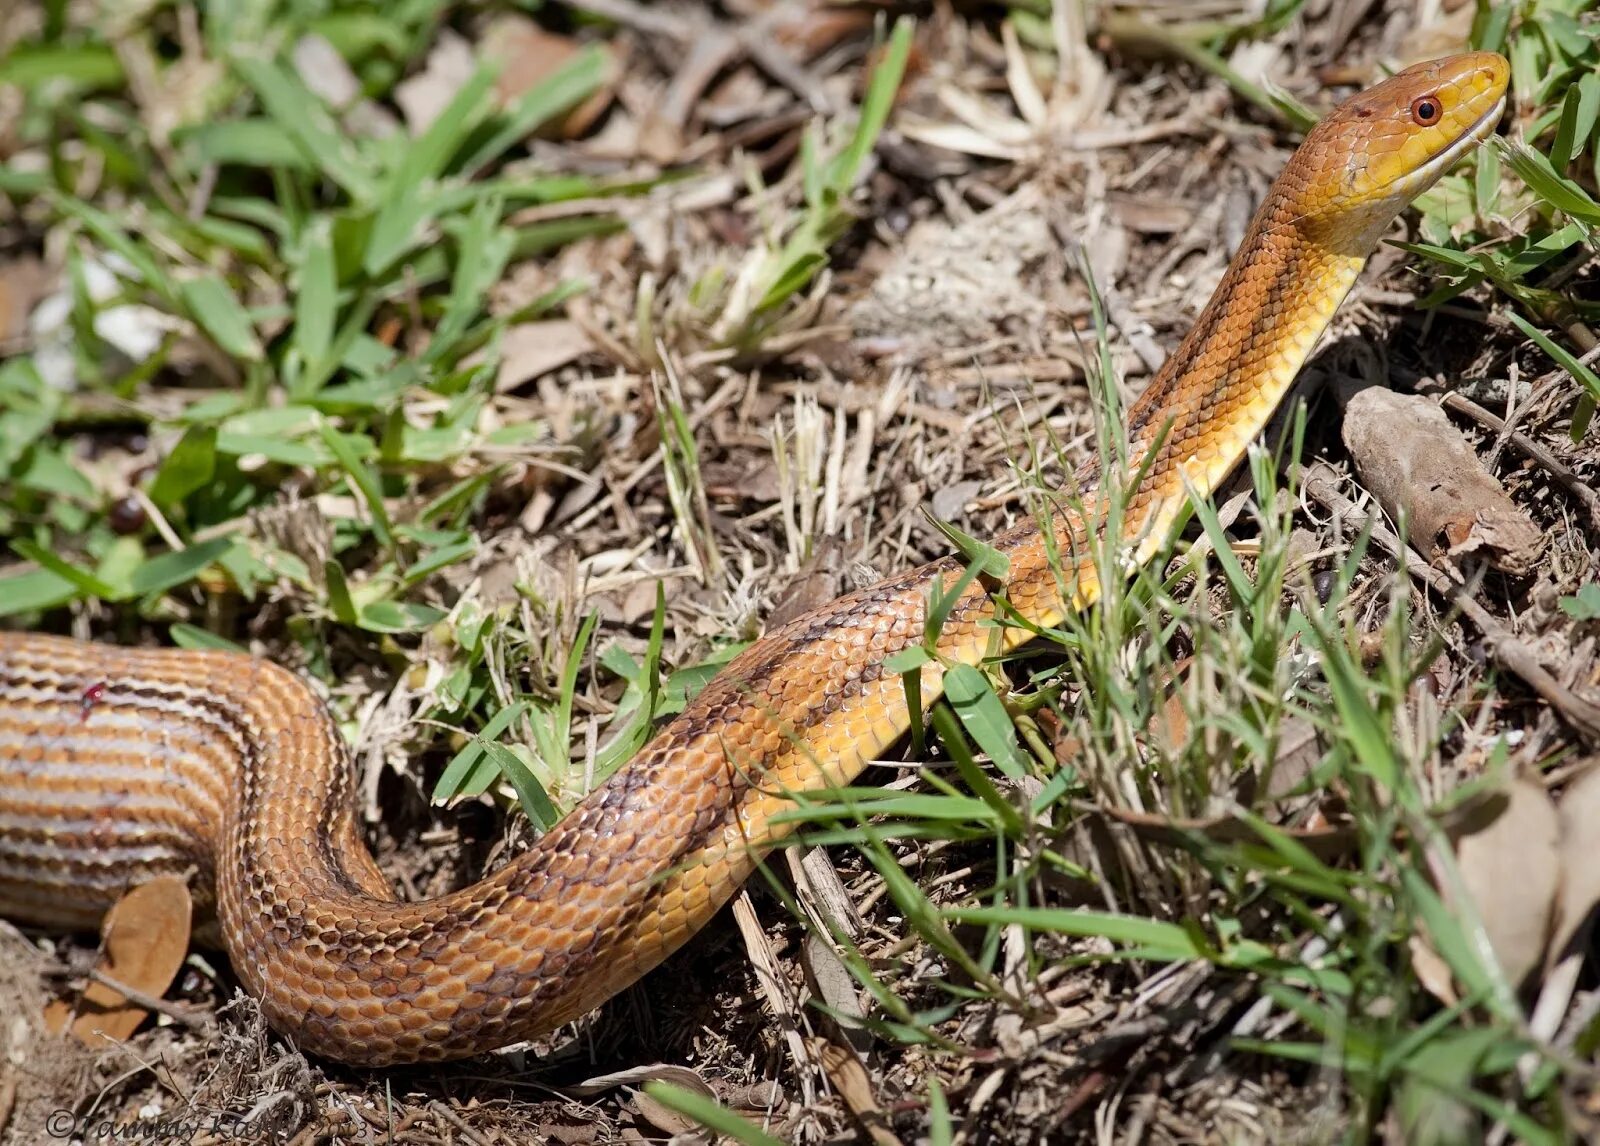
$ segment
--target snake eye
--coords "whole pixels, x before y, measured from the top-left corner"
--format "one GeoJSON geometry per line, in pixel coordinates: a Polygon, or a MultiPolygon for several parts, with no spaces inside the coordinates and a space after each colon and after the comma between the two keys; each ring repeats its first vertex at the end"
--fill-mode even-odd
{"type": "Polygon", "coordinates": [[[1435,96],[1423,95],[1413,100],[1410,106],[1410,113],[1413,120],[1417,125],[1425,127],[1432,126],[1439,122],[1442,112],[1441,105],[1435,96]]]}

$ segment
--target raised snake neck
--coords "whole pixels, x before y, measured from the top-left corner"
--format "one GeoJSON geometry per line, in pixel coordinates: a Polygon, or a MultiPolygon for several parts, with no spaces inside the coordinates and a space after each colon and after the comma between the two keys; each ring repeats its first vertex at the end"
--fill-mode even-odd
{"type": "MultiPolygon", "coordinates": [[[[789,825],[771,823],[793,794],[847,782],[905,732],[910,721],[901,678],[882,669],[884,659],[922,641],[929,588],[958,578],[962,565],[949,557],[849,594],[769,633],[732,662],[635,757],[523,854],[482,882],[426,903],[400,903],[363,845],[354,807],[351,753],[321,701],[297,675],[263,660],[222,652],[128,649],[31,634],[0,634],[0,915],[48,925],[90,926],[127,887],[159,874],[197,871],[196,896],[216,917],[235,971],[273,1026],[307,1052],[366,1066],[463,1057],[535,1036],[585,1013],[657,964],[711,918],[789,825]]],[[[1351,99],[1314,128],[1271,189],[1207,308],[1127,417],[1128,455],[1145,473],[1127,493],[1122,540],[1144,561],[1168,530],[1190,486],[1207,496],[1259,434],[1393,216],[1499,120],[1508,69],[1501,57],[1480,52],[1417,66],[1351,99]]],[[[992,542],[1009,560],[1003,595],[1024,622],[1047,627],[1098,595],[1083,516],[1057,504],[992,542]]],[[[989,591],[973,580],[950,612],[920,683],[925,707],[939,696],[944,665],[975,662],[1025,641],[1026,627],[997,624],[989,591]]]]}

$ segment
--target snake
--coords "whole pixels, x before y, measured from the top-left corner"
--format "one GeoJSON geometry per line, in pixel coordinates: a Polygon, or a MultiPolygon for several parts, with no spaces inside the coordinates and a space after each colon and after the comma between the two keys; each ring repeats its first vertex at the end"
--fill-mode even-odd
{"type": "Polygon", "coordinates": [[[675,952],[727,902],[769,850],[794,832],[797,801],[851,781],[937,702],[951,667],[989,662],[1098,599],[1106,566],[1092,557],[1106,533],[1128,563],[1149,561],[1192,498],[1211,495],[1262,432],[1380,239],[1409,203],[1494,130],[1505,108],[1509,66],[1498,53],[1471,52],[1413,65],[1354,95],[1314,124],[1273,183],[1199,318],[1123,418],[1121,461],[1093,459],[1019,522],[987,542],[1004,557],[1004,574],[974,578],[958,553],[868,585],[776,627],[739,653],[624,765],[520,854],[476,883],[427,901],[400,900],[365,845],[357,809],[353,752],[318,693],[294,671],[240,651],[126,647],[29,632],[0,633],[0,917],[55,929],[91,929],[128,889],[160,875],[188,878],[198,912],[213,922],[236,975],[272,1027],[303,1052],[365,1068],[460,1059],[548,1034],[594,1009],[675,952]],[[1120,518],[1103,514],[1116,466],[1127,466],[1120,518]],[[912,647],[931,651],[919,669],[892,671],[884,662],[912,647]],[[944,615],[930,635],[929,609],[944,615]]]}

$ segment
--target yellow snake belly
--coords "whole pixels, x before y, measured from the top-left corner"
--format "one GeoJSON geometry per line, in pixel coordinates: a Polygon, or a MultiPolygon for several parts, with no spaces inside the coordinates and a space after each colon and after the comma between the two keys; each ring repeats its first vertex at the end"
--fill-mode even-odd
{"type": "MultiPolygon", "coordinates": [[[[319,699],[293,672],[232,653],[119,648],[41,635],[0,633],[0,915],[44,925],[90,926],[125,889],[157,874],[190,872],[201,907],[214,913],[235,971],[274,1027],[309,1053],[364,1066],[455,1059],[535,1036],[585,1013],[660,962],[717,912],[787,827],[772,822],[795,794],[847,782],[906,731],[910,719],[901,678],[882,669],[885,658],[922,641],[930,587],[956,581],[962,566],[953,557],[886,579],[775,629],[739,656],[635,757],[525,853],[480,883],[429,902],[399,902],[364,846],[354,808],[350,751],[319,699]]],[[[1187,486],[1208,495],[1263,428],[1381,234],[1409,201],[1494,128],[1503,108],[1508,66],[1499,55],[1478,52],[1416,66],[1350,99],[1311,131],[1272,188],[1208,306],[1127,417],[1128,456],[1144,475],[1128,492],[1122,538],[1134,560],[1146,560],[1182,506],[1187,486]]],[[[1062,503],[993,540],[1010,561],[1002,592],[1023,621],[1049,626],[1097,596],[1085,519],[1062,503]]],[[[939,696],[943,671],[1021,644],[1027,629],[999,623],[989,589],[972,582],[951,611],[920,681],[925,705],[939,696]]],[[[1079,491],[1093,506],[1096,476],[1088,472],[1079,491]]]]}

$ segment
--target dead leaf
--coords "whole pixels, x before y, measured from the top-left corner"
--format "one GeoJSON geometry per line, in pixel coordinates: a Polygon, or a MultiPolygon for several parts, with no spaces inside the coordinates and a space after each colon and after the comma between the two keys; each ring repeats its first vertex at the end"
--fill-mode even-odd
{"type": "Polygon", "coordinates": [[[643,1091],[636,1091],[631,1093],[630,1104],[639,1116],[659,1131],[674,1137],[690,1134],[701,1129],[701,1125],[694,1119],[673,1109],[643,1091]]]}
{"type": "Polygon", "coordinates": [[[298,77],[310,91],[336,111],[342,112],[362,96],[361,82],[337,48],[320,34],[306,34],[294,44],[291,57],[298,77]]]}
{"type": "Polygon", "coordinates": [[[1567,787],[1558,805],[1560,828],[1561,883],[1549,956],[1551,962],[1563,958],[1575,940],[1582,941],[1582,935],[1600,902],[1600,864],[1595,863],[1595,825],[1600,823],[1600,757],[1594,764],[1567,787]]]}
{"type": "Polygon", "coordinates": [[[413,136],[422,135],[472,75],[476,67],[475,55],[471,43],[447,27],[439,35],[421,71],[395,86],[394,99],[405,118],[408,129],[413,136]]]}
{"type": "Polygon", "coordinates": [[[507,329],[501,342],[501,358],[495,385],[497,393],[505,393],[562,367],[594,349],[593,343],[582,326],[566,318],[520,324],[507,329]]]}
{"type": "Polygon", "coordinates": [[[26,257],[0,264],[0,348],[27,334],[29,319],[34,307],[51,289],[54,277],[40,260],[26,257]]]}
{"type": "Polygon", "coordinates": [[[1408,941],[1412,969],[1425,990],[1446,1006],[1454,1006],[1458,1001],[1452,973],[1449,965],[1421,935],[1413,934],[1408,941]]]}
{"type": "MultiPolygon", "coordinates": [[[[184,961],[190,942],[192,907],[187,881],[175,876],[163,876],[129,890],[108,913],[102,926],[103,943],[97,969],[109,978],[147,996],[158,998],[166,992],[184,961]]],[[[72,1035],[85,1045],[96,1047],[126,1040],[148,1016],[149,1010],[129,1002],[121,992],[102,982],[91,981],[75,1005],[59,999],[48,1006],[45,1018],[47,1029],[58,1033],[70,1026],[72,1035]]]]}
{"type": "Polygon", "coordinates": [[[589,1078],[579,1083],[563,1087],[563,1091],[577,1097],[586,1097],[602,1093],[619,1086],[636,1086],[651,1081],[664,1081],[700,1093],[707,1097],[715,1097],[715,1093],[699,1074],[688,1067],[664,1063],[642,1065],[589,1078]]]}
{"type": "Polygon", "coordinates": [[[1296,715],[1284,720],[1279,729],[1276,754],[1267,779],[1265,797],[1276,802],[1289,796],[1307,780],[1323,758],[1324,750],[1323,733],[1309,720],[1296,715]]]}
{"type": "Polygon", "coordinates": [[[934,516],[940,520],[948,522],[957,520],[965,515],[968,504],[973,501],[983,488],[984,482],[977,480],[963,480],[940,488],[932,493],[931,506],[934,516]]]}
{"type": "Polygon", "coordinates": [[[1503,787],[1497,813],[1460,826],[1450,834],[1455,844],[1457,864],[1465,890],[1472,896],[1480,919],[1507,980],[1516,988],[1542,960],[1550,934],[1560,881],[1560,816],[1542,784],[1518,777],[1503,787]]]}
{"type": "MultiPolygon", "coordinates": [[[[497,93],[502,106],[509,107],[564,66],[585,48],[579,42],[546,30],[527,17],[515,13],[504,15],[494,21],[484,34],[480,47],[486,56],[501,61],[503,65],[497,80],[497,93]]],[[[623,68],[611,43],[600,43],[608,63],[602,83],[589,98],[540,133],[562,139],[577,138],[587,132],[611,104],[623,68]]]]}
{"type": "Polygon", "coordinates": [[[875,1097],[866,1067],[854,1050],[819,1037],[808,1041],[832,1083],[861,1127],[876,1146],[900,1146],[899,1140],[890,1129],[888,1119],[875,1097]]]}
{"type": "Polygon", "coordinates": [[[866,1012],[862,1005],[858,983],[828,936],[835,929],[855,940],[863,925],[839,873],[822,849],[805,849],[798,856],[795,849],[788,849],[785,854],[799,902],[813,925],[806,929],[799,957],[809,985],[827,1008],[833,1012],[846,1040],[862,1051],[873,1041],[862,1025],[849,1021],[865,1019],[866,1012]]]}
{"type": "Polygon", "coordinates": [[[712,1087],[696,1072],[688,1068],[670,1064],[657,1063],[636,1067],[591,1078],[565,1089],[575,1096],[582,1097],[597,1094],[618,1086],[630,1087],[630,1102],[638,1115],[659,1131],[672,1136],[689,1134],[701,1129],[699,1123],[658,1101],[642,1090],[631,1089],[651,1081],[665,1082],[715,1101],[718,1096],[712,1087]]]}
{"type": "Polygon", "coordinates": [[[853,9],[811,4],[779,7],[772,33],[777,42],[790,49],[802,60],[811,60],[849,38],[860,34],[872,26],[873,14],[867,8],[853,9]]]}
{"type": "Polygon", "coordinates": [[[1158,743],[1166,756],[1175,758],[1181,753],[1188,740],[1190,729],[1190,722],[1180,694],[1175,691],[1169,694],[1159,710],[1153,713],[1148,732],[1152,740],[1158,743]]]}

